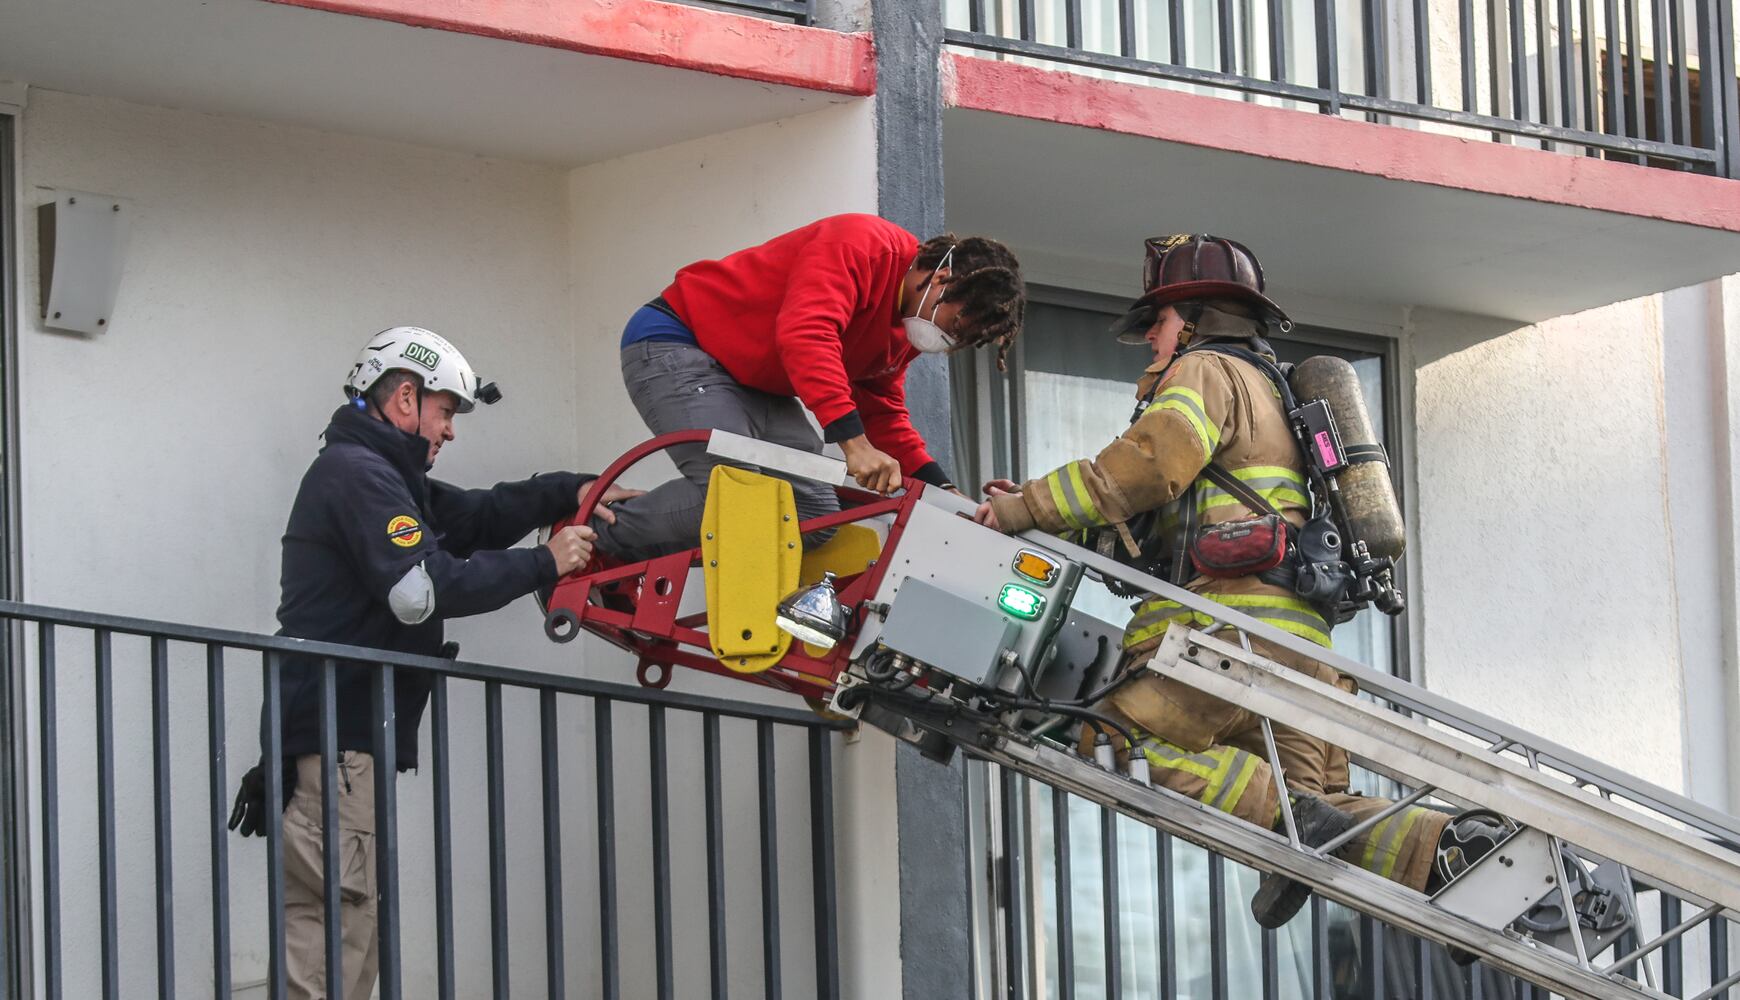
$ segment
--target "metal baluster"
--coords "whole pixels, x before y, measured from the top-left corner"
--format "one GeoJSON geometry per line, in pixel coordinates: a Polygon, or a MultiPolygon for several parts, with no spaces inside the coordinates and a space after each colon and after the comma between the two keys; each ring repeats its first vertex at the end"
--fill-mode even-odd
{"type": "Polygon", "coordinates": [[[1283,0],[1269,0],[1268,6],[1269,18],[1269,41],[1270,79],[1284,83],[1287,79],[1287,64],[1285,18],[1285,11],[1283,0]]]}
{"type": "Polygon", "coordinates": [[[1428,0],[1414,0],[1414,34],[1416,97],[1419,104],[1429,107],[1432,103],[1431,42],[1430,33],[1430,5],[1428,0]]]}
{"type": "Polygon", "coordinates": [[[1327,914],[1326,904],[1320,895],[1312,894],[1309,903],[1312,925],[1312,1000],[1331,1000],[1333,991],[1332,972],[1329,961],[1327,914]]]}
{"type": "Polygon", "coordinates": [[[1220,855],[1209,852],[1208,857],[1208,868],[1211,951],[1211,968],[1210,972],[1211,996],[1214,1000],[1228,1000],[1228,983],[1229,975],[1228,962],[1226,898],[1224,860],[1220,855]]]}
{"type": "Polygon", "coordinates": [[[1478,63],[1475,32],[1473,0],[1458,0],[1459,49],[1459,60],[1462,96],[1462,111],[1478,112],[1478,63]]]}
{"type": "Polygon", "coordinates": [[[1188,66],[1187,40],[1183,6],[1185,0],[1166,0],[1169,32],[1169,43],[1171,64],[1178,66],[1188,66]]]}
{"type": "Polygon", "coordinates": [[[722,780],[720,758],[720,723],[717,713],[705,712],[703,716],[703,769],[709,927],[709,964],[712,996],[717,1000],[725,1000],[728,988],[726,952],[727,948],[723,845],[722,780]]]}
{"type": "Polygon", "coordinates": [[[1177,990],[1175,959],[1175,916],[1172,872],[1173,868],[1172,840],[1168,834],[1157,833],[1156,854],[1157,874],[1157,956],[1160,964],[1159,971],[1160,1000],[1176,1000],[1177,990]]]}
{"type": "MultiPolygon", "coordinates": [[[[1679,996],[1683,989],[1684,970],[1683,939],[1677,936],[1666,945],[1662,952],[1662,990],[1672,996],[1679,996]]],[[[1664,890],[1660,896],[1660,926],[1672,928],[1681,922],[1681,901],[1664,890]]]]}
{"type": "Polygon", "coordinates": [[[1025,855],[1021,848],[1022,840],[1020,833],[1022,813],[1021,779],[1014,771],[999,768],[1001,791],[1000,800],[1002,837],[1000,871],[1002,890],[1000,894],[1006,914],[1005,957],[1006,997],[1015,1000],[1028,995],[1024,974],[1027,965],[1026,951],[1032,937],[1026,925],[1025,894],[1025,855]]]}
{"type": "Polygon", "coordinates": [[[1120,998],[1123,992],[1122,985],[1120,908],[1118,898],[1119,873],[1116,822],[1116,813],[1109,809],[1100,808],[1100,847],[1102,858],[1102,897],[1104,953],[1106,965],[1105,996],[1109,998],[1120,998]]]}
{"type": "Polygon", "coordinates": [[[1712,983],[1722,982],[1729,975],[1728,932],[1728,921],[1720,916],[1711,920],[1709,924],[1709,978],[1712,983]]]}
{"type": "Polygon", "coordinates": [[[1656,99],[1655,138],[1664,143],[1673,141],[1672,121],[1673,111],[1673,91],[1670,85],[1668,73],[1671,60],[1671,44],[1669,38],[1669,17],[1664,0],[1650,0],[1653,47],[1652,73],[1656,99]]]}
{"type": "Polygon", "coordinates": [[[1315,0],[1319,79],[1319,85],[1326,93],[1322,110],[1324,114],[1339,115],[1341,110],[1338,56],[1338,43],[1335,0],[1315,0]]]}
{"type": "Polygon", "coordinates": [[[1217,11],[1219,47],[1219,68],[1222,73],[1234,74],[1238,72],[1236,27],[1233,0],[1217,0],[1217,11]]]}
{"type": "MultiPolygon", "coordinates": [[[[1136,0],[1118,0],[1120,22],[1119,27],[1119,52],[1126,58],[1136,58],[1137,41],[1135,23],[1136,0]]],[[[1068,44],[1070,48],[1080,48],[1080,0],[1066,0],[1066,18],[1073,18],[1073,25],[1066,24],[1066,29],[1073,27],[1076,39],[1068,44]]]]}
{"type": "MultiPolygon", "coordinates": [[[[1642,27],[1638,0],[1625,0],[1625,42],[1628,113],[1629,135],[1643,138],[1647,133],[1644,102],[1644,82],[1641,51],[1642,27]]],[[[1642,162],[1642,157],[1634,157],[1635,162],[1642,162]]]]}
{"type": "Polygon", "coordinates": [[[1509,9],[1510,51],[1510,70],[1512,93],[1512,117],[1519,121],[1531,121],[1529,110],[1527,63],[1526,0],[1507,0],[1509,9]]]}
{"type": "Polygon", "coordinates": [[[337,798],[340,766],[337,748],[336,695],[336,663],[330,658],[321,661],[319,681],[319,710],[321,825],[324,939],[327,994],[334,1000],[341,1000],[345,981],[343,962],[342,896],[340,886],[340,824],[337,798]]]}
{"type": "Polygon", "coordinates": [[[1385,988],[1384,973],[1384,953],[1385,947],[1384,928],[1370,917],[1362,914],[1359,918],[1362,959],[1365,967],[1365,977],[1368,981],[1372,995],[1382,995],[1385,988]]]}
{"type": "Polygon", "coordinates": [[[1019,38],[1024,41],[1035,41],[1036,34],[1035,0],[1018,0],[1018,24],[1019,38]]]}
{"type": "Polygon", "coordinates": [[[209,643],[206,647],[209,781],[209,821],[212,922],[213,992],[214,997],[230,997],[232,990],[230,928],[229,878],[226,817],[229,809],[226,735],[225,730],[225,696],[223,647],[209,643]]]}
{"type": "Polygon", "coordinates": [[[1054,787],[1051,791],[1054,851],[1058,969],[1057,975],[1059,1000],[1074,1000],[1074,947],[1072,892],[1071,886],[1068,793],[1054,787]]]}
{"type": "Polygon", "coordinates": [[[40,735],[43,878],[43,950],[45,995],[48,1000],[61,1000],[63,985],[61,942],[58,777],[58,721],[56,699],[55,624],[38,621],[40,735]]]}
{"type": "Polygon", "coordinates": [[[562,885],[561,799],[559,777],[559,728],[556,693],[547,689],[540,692],[540,710],[542,773],[542,807],[544,822],[544,861],[547,987],[548,997],[557,1000],[565,996],[565,944],[562,885]]]}
{"type": "Polygon", "coordinates": [[[1261,986],[1263,1000],[1277,1000],[1279,991],[1278,974],[1278,951],[1275,930],[1265,928],[1260,931],[1261,986]]]}
{"type": "Polygon", "coordinates": [[[969,0],[969,30],[975,34],[987,32],[987,0],[969,0]]]}
{"type": "Polygon", "coordinates": [[[767,720],[758,720],[757,725],[758,804],[759,808],[763,968],[766,1000],[780,1000],[782,993],[782,978],[780,939],[777,828],[776,762],[773,724],[767,720]]]}
{"type": "Polygon", "coordinates": [[[375,735],[373,749],[375,834],[377,855],[376,866],[379,988],[381,1000],[398,1000],[402,992],[402,954],[400,929],[399,870],[396,784],[398,767],[395,674],[391,666],[382,664],[372,670],[371,708],[375,735]]]}
{"type": "Polygon", "coordinates": [[[835,866],[832,733],[818,727],[810,729],[810,792],[812,843],[812,880],[815,905],[816,994],[819,1000],[840,1000],[840,978],[836,912],[837,887],[835,866]]]}
{"type": "Polygon", "coordinates": [[[117,996],[119,987],[116,887],[113,698],[111,635],[107,629],[97,629],[94,634],[97,739],[99,876],[100,896],[100,967],[103,996],[108,1000],[117,996]]]}
{"type": "Polygon", "coordinates": [[[1607,84],[1605,98],[1605,106],[1607,113],[1606,132],[1613,135],[1627,135],[1626,109],[1621,61],[1622,35],[1618,0],[1605,0],[1604,36],[1606,43],[1606,70],[1607,84]]]}
{"type": "Polygon", "coordinates": [[[175,995],[174,942],[173,837],[172,833],[171,764],[168,711],[168,663],[167,638],[154,636],[150,639],[152,739],[154,809],[156,956],[159,997],[167,1000],[175,995]]]}
{"type": "Polygon", "coordinates": [[[1363,39],[1365,50],[1365,92],[1371,96],[1382,97],[1388,94],[1388,67],[1386,7],[1384,0],[1361,0],[1363,39]]]}
{"type": "MultiPolygon", "coordinates": [[[[1071,49],[1080,49],[1082,45],[1082,21],[1081,0],[1065,0],[1065,45],[1071,49]]],[[[1129,0],[1121,0],[1121,10],[1128,6],[1129,0]]],[[[1133,48],[1124,55],[1133,55],[1133,48]]]]}
{"type": "Polygon", "coordinates": [[[1671,141],[1688,146],[1692,141],[1690,101],[1686,38],[1685,0],[1667,0],[1670,16],[1671,56],[1673,64],[1672,89],[1676,112],[1674,119],[1674,128],[1671,141]]]}
{"type": "Polygon", "coordinates": [[[282,830],[283,808],[282,702],[280,681],[282,670],[280,653],[266,652],[262,669],[264,749],[263,762],[265,793],[267,844],[267,894],[270,974],[269,995],[272,1000],[283,1000],[288,996],[285,962],[284,887],[282,830]]]}
{"type": "Polygon", "coordinates": [[[665,711],[661,705],[648,706],[648,727],[650,772],[654,923],[654,958],[658,1000],[673,1000],[670,849],[668,758],[665,711]]]}
{"type": "Polygon", "coordinates": [[[433,680],[431,697],[433,774],[433,841],[434,845],[437,963],[437,988],[439,1000],[454,1000],[455,990],[452,867],[450,735],[448,716],[447,677],[438,674],[433,680]]]}
{"type": "Polygon", "coordinates": [[[620,995],[619,930],[617,923],[617,896],[615,838],[616,833],[614,792],[613,733],[611,702],[603,697],[594,700],[596,810],[598,846],[598,895],[600,911],[600,967],[602,1000],[618,1000],[620,995]]]}
{"type": "MultiPolygon", "coordinates": [[[[1580,40],[1582,109],[1583,113],[1582,123],[1585,131],[1596,132],[1601,130],[1599,80],[1596,52],[1596,21],[1594,0],[1580,0],[1580,15],[1582,31],[1580,40]]],[[[1598,150],[1589,148],[1589,155],[1598,155],[1598,150]]]]}
{"type": "Polygon", "coordinates": [[[506,857],[507,849],[505,831],[505,782],[503,758],[502,695],[499,681],[485,681],[487,797],[490,857],[489,869],[493,987],[495,1000],[506,1000],[510,991],[510,968],[506,857]]]}

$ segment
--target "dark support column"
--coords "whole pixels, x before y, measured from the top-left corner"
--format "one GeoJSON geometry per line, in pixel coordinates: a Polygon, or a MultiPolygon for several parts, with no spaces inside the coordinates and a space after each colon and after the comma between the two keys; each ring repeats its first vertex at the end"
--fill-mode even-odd
{"type": "MultiPolygon", "coordinates": [[[[901,915],[902,996],[908,1000],[971,996],[967,859],[965,849],[964,770],[959,758],[948,768],[925,759],[903,742],[896,755],[901,915]]],[[[943,29],[941,0],[871,0],[877,55],[877,97],[878,193],[880,214],[925,239],[946,229],[943,205],[942,108],[939,78],[943,29]]],[[[906,385],[908,406],[934,457],[954,475],[958,468],[952,444],[948,366],[940,356],[926,356],[909,368],[906,385]]]]}

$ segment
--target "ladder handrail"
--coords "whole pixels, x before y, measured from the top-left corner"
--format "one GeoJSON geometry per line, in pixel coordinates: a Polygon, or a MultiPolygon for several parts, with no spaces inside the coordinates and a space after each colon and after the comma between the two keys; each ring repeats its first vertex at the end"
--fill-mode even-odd
{"type": "Polygon", "coordinates": [[[1503,739],[1535,751],[1542,764],[1614,793],[1732,845],[1740,845],[1740,820],[1672,791],[1626,773],[1545,738],[1396,677],[1381,672],[1163,580],[1058,537],[1030,529],[1019,536],[1061,552],[1101,573],[1148,591],[1305,657],[1328,665],[1354,679],[1362,689],[1407,710],[1460,727],[1463,731],[1492,743],[1503,739]]]}
{"type": "Polygon", "coordinates": [[[1523,824],[1667,881],[1679,891],[1740,913],[1740,854],[1643,813],[1617,806],[1603,797],[1545,775],[1508,755],[1488,753],[1421,719],[1405,717],[1215,637],[1174,624],[1147,668],[1276,722],[1342,747],[1355,756],[1382,760],[1413,783],[1434,786],[1446,797],[1497,811],[1523,824]]]}

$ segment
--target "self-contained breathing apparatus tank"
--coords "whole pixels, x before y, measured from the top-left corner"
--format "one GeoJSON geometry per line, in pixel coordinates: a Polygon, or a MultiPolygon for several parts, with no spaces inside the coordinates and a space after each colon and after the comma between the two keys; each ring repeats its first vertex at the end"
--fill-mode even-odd
{"type": "Polygon", "coordinates": [[[1387,453],[1376,437],[1356,372],[1347,360],[1331,356],[1313,356],[1288,371],[1269,372],[1272,380],[1278,373],[1292,394],[1288,413],[1313,485],[1314,507],[1321,504],[1301,532],[1295,591],[1316,606],[1335,609],[1334,621],[1345,621],[1367,603],[1390,615],[1400,614],[1406,603],[1394,580],[1394,567],[1405,549],[1405,526],[1390,477],[1387,453]]]}

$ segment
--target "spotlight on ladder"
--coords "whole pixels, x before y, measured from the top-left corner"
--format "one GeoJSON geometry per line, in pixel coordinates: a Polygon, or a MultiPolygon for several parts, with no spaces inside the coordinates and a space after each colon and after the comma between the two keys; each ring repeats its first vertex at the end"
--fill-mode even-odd
{"type": "Polygon", "coordinates": [[[833,583],[835,576],[834,572],[825,572],[822,580],[812,585],[794,591],[781,600],[776,609],[776,623],[783,630],[804,642],[825,649],[832,649],[847,633],[848,617],[833,583]]]}

